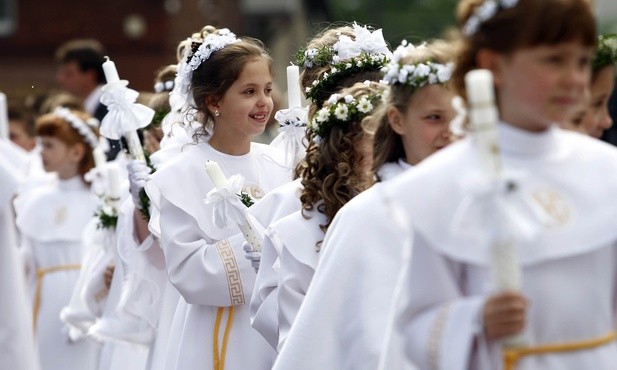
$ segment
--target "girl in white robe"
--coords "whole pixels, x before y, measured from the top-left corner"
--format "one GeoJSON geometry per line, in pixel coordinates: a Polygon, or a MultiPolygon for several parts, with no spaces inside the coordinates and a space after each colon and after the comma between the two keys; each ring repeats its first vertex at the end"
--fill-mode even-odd
{"type": "Polygon", "coordinates": [[[277,297],[278,315],[279,350],[283,345],[311,281],[320,256],[320,250],[324,235],[336,213],[348,200],[372,185],[372,138],[377,121],[370,115],[382,105],[383,86],[376,83],[371,84],[359,83],[334,95],[317,114],[311,123],[311,135],[318,137],[312,140],[313,144],[307,149],[306,166],[300,174],[304,187],[301,193],[302,210],[293,213],[276,222],[266,230],[265,244],[271,243],[280,256],[278,264],[279,274],[277,285],[272,293],[277,297]],[[343,120],[339,113],[343,111],[349,112],[343,120]]]}
{"type": "Polygon", "coordinates": [[[58,178],[54,183],[36,188],[16,199],[17,226],[20,230],[28,277],[32,287],[34,331],[42,369],[94,369],[99,351],[96,343],[84,340],[73,342],[68,335],[68,329],[61,321],[59,315],[62,308],[68,304],[78,276],[83,254],[82,234],[95,211],[98,201],[85,181],[83,176],[94,166],[92,150],[98,143],[95,129],[85,122],[89,119],[86,113],[60,108],[53,113],[45,115],[37,120],[37,135],[41,137],[43,162],[46,170],[56,172],[58,178]]]}
{"type": "MultiPolygon", "coordinates": [[[[365,224],[366,214],[356,212],[353,224],[339,224],[337,215],[326,235],[323,254],[307,295],[303,303],[304,308],[298,313],[294,326],[300,326],[300,330],[293,328],[276,364],[277,368],[310,369],[314,368],[335,369],[377,368],[389,312],[389,305],[393,292],[401,259],[402,248],[399,243],[392,242],[400,233],[396,223],[379,233],[374,233],[370,222],[365,224]],[[359,245],[375,245],[379,248],[363,248],[362,253],[358,253],[359,245]]],[[[390,85],[387,102],[375,115],[379,123],[375,136],[373,169],[379,182],[387,182],[451,142],[449,124],[455,113],[451,103],[453,92],[448,83],[452,68],[451,45],[440,39],[418,47],[403,42],[394,53],[393,59],[385,69],[385,79],[390,85]],[[419,68],[429,66],[430,75],[417,78],[402,71],[419,68]]],[[[381,217],[392,218],[396,214],[388,207],[374,209],[381,217]]],[[[340,212],[347,213],[345,205],[340,212]]],[[[365,192],[373,193],[373,187],[365,192]]]]}
{"type": "MultiPolygon", "coordinates": [[[[380,70],[387,62],[391,54],[383,40],[370,44],[376,49],[366,50],[369,45],[361,43],[363,37],[370,32],[367,28],[354,24],[327,29],[308,42],[303,55],[297,62],[303,69],[301,76],[301,87],[310,97],[308,119],[310,120],[332,94],[352,86],[357,82],[372,81],[379,81],[382,77],[380,70]],[[343,51],[337,45],[346,38],[356,41],[361,54],[346,56],[345,60],[328,62],[336,52],[343,51]],[[327,50],[333,55],[317,60],[309,56],[316,50],[327,50]],[[367,55],[373,55],[378,62],[358,64],[367,55]],[[344,69],[348,62],[352,62],[357,66],[353,73],[344,69]],[[324,88],[321,81],[328,76],[328,85],[324,88]]],[[[279,251],[272,249],[270,244],[266,244],[260,258],[254,263],[259,269],[254,291],[250,305],[252,326],[263,335],[273,348],[278,348],[277,297],[271,293],[278,283],[278,271],[273,266],[280,256],[279,251]]],[[[250,208],[249,212],[264,229],[285,216],[301,210],[300,193],[303,188],[300,178],[296,178],[293,182],[284,185],[272,191],[250,208]]],[[[247,258],[255,261],[256,252],[249,248],[247,258]]],[[[301,161],[295,169],[295,178],[305,165],[301,161]]],[[[305,138],[307,147],[312,145],[310,135],[305,138]]],[[[372,33],[381,33],[380,29],[372,33]]]]}
{"type": "Polygon", "coordinates": [[[516,222],[526,221],[527,232],[518,236],[516,245],[522,269],[523,283],[520,292],[497,292],[492,289],[490,239],[492,215],[483,213],[477,202],[490,187],[478,180],[484,173],[476,144],[471,138],[460,141],[437,153],[410,172],[383,184],[378,190],[355,198],[337,220],[340,225],[351,225],[353,214],[366,213],[365,223],[377,234],[394,224],[383,216],[388,202],[398,204],[406,231],[389,241],[408,247],[413,241],[404,309],[395,326],[405,335],[404,355],[421,369],[613,369],[617,360],[617,346],[614,340],[616,302],[615,272],[617,233],[613,227],[616,209],[606,202],[617,186],[617,153],[614,148],[581,135],[560,130],[554,125],[569,118],[584,94],[595,36],[595,23],[590,4],[585,0],[499,2],[497,7],[482,6],[482,2],[463,0],[460,5],[459,21],[465,34],[453,80],[459,91],[463,92],[463,76],[472,68],[489,68],[493,72],[502,121],[497,128],[503,169],[524,172],[514,179],[512,203],[537,212],[518,213],[516,222]],[[501,340],[521,333],[520,349],[508,348],[506,363],[501,340]],[[553,15],[546,23],[545,14],[553,15]]]}
{"type": "Polygon", "coordinates": [[[219,228],[215,223],[212,205],[204,204],[204,200],[214,185],[205,170],[207,160],[218,162],[226,178],[239,173],[244,177],[243,191],[255,199],[288,180],[289,174],[280,165],[284,159],[282,153],[264,145],[251,143],[249,138],[263,131],[273,108],[271,93],[272,89],[271,60],[258,41],[236,38],[229,30],[207,27],[202,30],[203,38],[202,43],[194,43],[179,68],[179,74],[184,75],[188,90],[197,109],[196,116],[201,119],[210,137],[186,148],[156,171],[146,186],[150,199],[160,210],[161,243],[170,280],[182,296],[176,309],[170,332],[166,369],[200,369],[204,368],[227,369],[261,368],[272,360],[273,351],[261,336],[250,327],[247,304],[253,288],[255,273],[249,262],[243,258],[243,237],[236,225],[219,228]]]}
{"type": "Polygon", "coordinates": [[[18,172],[4,157],[0,156],[0,195],[0,293],[0,309],[2,313],[0,317],[0,338],[6,338],[0,342],[0,357],[2,361],[0,369],[5,370],[19,369],[28,370],[35,370],[39,368],[38,359],[35,353],[32,332],[32,324],[24,288],[25,287],[22,266],[19,262],[13,215],[12,199],[17,190],[20,176],[18,172]]]}

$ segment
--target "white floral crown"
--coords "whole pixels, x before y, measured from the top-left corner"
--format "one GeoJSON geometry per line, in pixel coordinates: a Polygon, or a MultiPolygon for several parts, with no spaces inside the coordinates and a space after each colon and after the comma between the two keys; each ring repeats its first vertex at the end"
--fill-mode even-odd
{"type": "Polygon", "coordinates": [[[324,136],[335,126],[345,126],[352,122],[357,122],[370,114],[383,99],[383,91],[373,94],[366,94],[357,99],[350,95],[343,96],[337,93],[330,96],[324,107],[320,109],[310,122],[309,128],[313,132],[315,141],[319,143],[324,136]]]}
{"type": "Polygon", "coordinates": [[[92,149],[96,148],[99,144],[98,138],[91,127],[98,127],[99,123],[97,119],[93,118],[89,119],[85,122],[79,118],[74,114],[67,108],[63,107],[58,107],[52,112],[70,124],[84,139],[92,149]]]}
{"type": "Polygon", "coordinates": [[[190,43],[190,46],[185,48],[182,61],[178,66],[177,76],[181,85],[181,92],[190,98],[190,82],[194,71],[215,52],[222,49],[226,46],[241,41],[229,29],[223,28],[206,36],[201,43],[194,41],[190,43]],[[193,48],[199,43],[197,50],[193,48]]]}
{"type": "Polygon", "coordinates": [[[462,28],[462,32],[467,36],[471,36],[477,32],[482,23],[494,17],[499,11],[511,8],[517,5],[519,0],[485,0],[482,4],[477,6],[474,10],[473,14],[466,21],[462,28]]]}
{"type": "Polygon", "coordinates": [[[388,65],[382,68],[384,75],[384,79],[389,85],[400,84],[404,84],[416,89],[424,86],[428,84],[443,84],[450,80],[454,67],[453,63],[443,64],[428,61],[424,63],[406,64],[401,60],[418,48],[427,48],[424,44],[416,47],[404,40],[394,53],[392,59],[388,65]]]}
{"type": "Polygon", "coordinates": [[[355,35],[355,41],[346,35],[339,35],[339,40],[331,47],[325,46],[318,49],[299,50],[297,57],[297,63],[307,68],[319,66],[331,65],[330,72],[325,72],[316,80],[312,82],[312,86],[305,88],[306,97],[313,100],[319,100],[325,90],[335,84],[337,79],[363,71],[378,70],[386,64],[392,55],[383,37],[381,28],[372,32],[367,28],[354,23],[353,27],[355,35]]]}

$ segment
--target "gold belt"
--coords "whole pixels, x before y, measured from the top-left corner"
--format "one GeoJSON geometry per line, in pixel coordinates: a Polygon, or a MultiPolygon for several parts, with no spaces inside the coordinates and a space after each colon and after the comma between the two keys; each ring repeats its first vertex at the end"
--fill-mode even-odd
{"type": "Polygon", "coordinates": [[[234,314],[234,306],[229,307],[229,312],[226,325],[221,349],[219,354],[218,339],[223,312],[225,308],[221,307],[218,308],[213,336],[213,352],[214,370],[224,370],[224,367],[226,352],[229,336],[234,314]]]}
{"type": "Polygon", "coordinates": [[[58,265],[44,268],[37,270],[37,277],[35,293],[33,308],[33,327],[36,332],[36,330],[38,315],[40,308],[42,287],[43,279],[45,275],[50,273],[68,270],[78,270],[81,268],[81,264],[68,264],[64,265],[58,265]]]}
{"type": "Polygon", "coordinates": [[[503,350],[503,370],[514,370],[519,360],[524,357],[534,355],[538,355],[550,353],[568,352],[584,350],[590,349],[604,345],[613,341],[617,338],[617,334],[613,331],[603,336],[593,339],[574,342],[559,343],[542,345],[531,347],[524,347],[508,348],[503,350]]]}

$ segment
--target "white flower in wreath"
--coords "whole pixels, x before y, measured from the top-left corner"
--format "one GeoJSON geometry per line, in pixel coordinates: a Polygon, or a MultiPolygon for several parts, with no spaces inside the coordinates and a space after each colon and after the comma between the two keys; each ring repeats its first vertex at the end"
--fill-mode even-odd
{"type": "Polygon", "coordinates": [[[398,74],[398,82],[401,83],[405,83],[409,74],[409,71],[406,69],[401,69],[398,74]]]}
{"type": "Polygon", "coordinates": [[[340,94],[333,94],[328,98],[327,103],[329,103],[329,105],[333,105],[338,101],[341,96],[340,94]]]}
{"type": "Polygon", "coordinates": [[[431,70],[431,69],[428,65],[424,64],[418,64],[415,69],[414,74],[414,76],[418,78],[422,78],[426,77],[430,74],[431,70]]]}
{"type": "Polygon", "coordinates": [[[345,65],[347,69],[353,68],[351,67],[354,66],[350,63],[348,63],[345,65]]]}
{"type": "Polygon", "coordinates": [[[437,65],[437,70],[436,74],[439,80],[439,82],[446,82],[450,80],[452,75],[453,69],[453,64],[451,63],[446,64],[448,65],[437,65]]]}
{"type": "Polygon", "coordinates": [[[336,67],[332,67],[331,69],[331,73],[334,74],[338,72],[338,69],[336,67]]]}
{"type": "Polygon", "coordinates": [[[357,108],[361,113],[367,114],[372,111],[374,107],[373,106],[371,102],[367,98],[363,96],[364,97],[361,97],[358,103],[357,108]]]}
{"type": "Polygon", "coordinates": [[[342,121],[344,121],[348,119],[348,108],[347,106],[343,104],[339,104],[334,111],[334,114],[336,118],[342,121]]]}
{"type": "Polygon", "coordinates": [[[322,123],[328,120],[329,116],[329,109],[327,108],[324,108],[320,109],[315,119],[316,122],[318,123],[322,123]]]}
{"type": "Polygon", "coordinates": [[[429,84],[435,84],[439,82],[438,79],[437,75],[433,73],[432,72],[429,76],[428,81],[429,84]]]}
{"type": "Polygon", "coordinates": [[[353,96],[348,94],[348,95],[345,96],[344,99],[347,104],[351,103],[354,99],[353,96]]]}

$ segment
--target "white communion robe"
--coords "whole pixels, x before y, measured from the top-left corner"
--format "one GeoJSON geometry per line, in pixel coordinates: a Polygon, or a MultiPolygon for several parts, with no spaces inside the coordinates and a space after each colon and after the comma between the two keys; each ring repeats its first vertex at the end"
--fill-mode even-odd
{"type": "Polygon", "coordinates": [[[151,200],[160,210],[161,243],[170,280],[182,296],[177,306],[170,332],[166,369],[201,369],[224,363],[225,369],[264,369],[272,360],[274,352],[260,335],[249,326],[248,302],[254,285],[255,273],[249,261],[244,258],[243,238],[235,224],[222,229],[214,226],[212,206],[203,203],[213,185],[204,167],[207,160],[217,161],[226,177],[239,173],[245,178],[244,190],[254,198],[261,198],[263,194],[288,181],[290,173],[281,166],[283,159],[282,151],[260,144],[252,143],[249,154],[233,156],[216,151],[208,143],[201,143],[187,149],[167,162],[153,174],[146,187],[151,200]]]}
{"type": "MultiPolygon", "coordinates": [[[[532,208],[542,209],[547,218],[533,223],[539,228],[536,237],[518,240],[516,245],[522,270],[522,294],[530,301],[523,338],[526,346],[532,347],[599,339],[615,330],[616,296],[616,254],[617,230],[614,226],[617,210],[609,200],[617,189],[617,152],[614,147],[582,135],[553,127],[541,133],[530,133],[502,123],[497,127],[503,165],[506,171],[519,171],[516,203],[525,199],[532,208]]],[[[478,195],[481,161],[472,137],[451,145],[427,159],[414,170],[384,184],[379,191],[383,198],[395,200],[403,209],[414,231],[413,248],[406,289],[406,301],[396,326],[406,338],[404,355],[421,369],[489,370],[502,369],[501,343],[488,343],[482,332],[481,311],[487,296],[493,293],[490,272],[489,222],[492,214],[485,214],[469,200],[478,195]]],[[[617,344],[613,341],[590,349],[523,357],[514,369],[520,370],[614,369],[617,362],[617,344]]],[[[390,221],[375,214],[376,200],[364,199],[365,205],[358,205],[356,212],[364,212],[375,230],[383,228],[390,221]]],[[[535,216],[521,216],[533,221],[535,216]]]]}
{"type": "Polygon", "coordinates": [[[22,249],[33,294],[33,298],[36,342],[42,369],[58,370],[65,369],[87,370],[94,369],[98,354],[98,345],[90,341],[81,340],[76,342],[69,340],[67,327],[60,319],[60,310],[69,303],[78,276],[83,254],[83,232],[95,211],[98,201],[83,182],[79,175],[67,180],[58,180],[48,186],[41,186],[17,198],[15,202],[17,218],[16,222],[22,237],[22,249]],[[41,303],[36,307],[37,302],[41,303]]]}
{"type": "Polygon", "coordinates": [[[325,236],[324,232],[320,229],[320,225],[327,222],[326,216],[318,211],[306,212],[307,220],[300,210],[274,223],[266,232],[265,243],[271,243],[274,250],[278,251],[280,256],[278,280],[277,285],[272,293],[277,299],[277,310],[279,340],[278,349],[284,346],[285,340],[310,285],[321,254],[318,250],[325,236]]]}
{"type": "MultiPolygon", "coordinates": [[[[380,228],[376,230],[373,223],[375,218],[392,219],[392,205],[376,191],[384,184],[376,184],[353,199],[338,212],[329,228],[322,246],[322,255],[307,293],[275,364],[273,369],[350,369],[376,369],[382,350],[390,303],[401,263],[403,231],[393,222],[379,224],[380,228]],[[369,199],[372,204],[370,211],[364,207],[369,199]]],[[[382,181],[388,181],[413,167],[401,160],[385,164],[378,172],[382,181]]]]}
{"type": "MultiPolygon", "coordinates": [[[[249,307],[250,311],[251,324],[268,342],[276,350],[279,342],[278,325],[278,306],[276,294],[272,294],[278,283],[278,265],[280,250],[276,249],[272,243],[264,241],[260,265],[249,307]]],[[[265,230],[276,221],[301,209],[300,194],[302,188],[301,179],[297,179],[273,190],[249,208],[249,212],[265,230]]]]}
{"type": "Polygon", "coordinates": [[[18,189],[19,175],[12,167],[5,158],[0,156],[0,292],[0,352],[0,370],[35,370],[39,368],[34,349],[34,343],[32,333],[31,310],[27,303],[22,265],[19,261],[11,203],[13,196],[18,189]]]}

